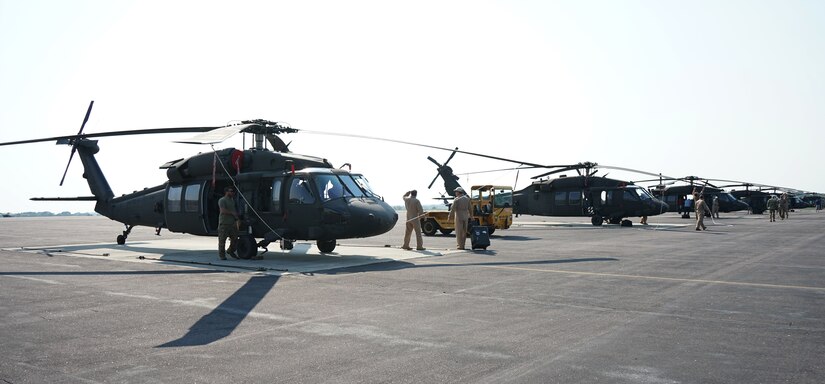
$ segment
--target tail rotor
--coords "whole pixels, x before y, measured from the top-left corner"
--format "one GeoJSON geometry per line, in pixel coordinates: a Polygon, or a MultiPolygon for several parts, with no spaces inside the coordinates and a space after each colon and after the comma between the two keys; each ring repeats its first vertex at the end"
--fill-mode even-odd
{"type": "Polygon", "coordinates": [[[62,139],[57,141],[57,144],[71,144],[72,146],[71,153],[59,185],[62,186],[64,182],[65,178],[71,162],[75,153],[77,149],[77,144],[80,139],[86,124],[89,119],[90,115],[94,102],[92,99],[88,108],[85,116],[81,126],[76,136],[79,136],[74,139],[62,139]]]}

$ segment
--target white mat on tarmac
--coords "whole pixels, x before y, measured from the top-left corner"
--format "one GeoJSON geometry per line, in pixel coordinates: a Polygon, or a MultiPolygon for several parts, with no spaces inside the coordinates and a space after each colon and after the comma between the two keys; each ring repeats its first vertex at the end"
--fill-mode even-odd
{"type": "Polygon", "coordinates": [[[144,241],[131,241],[124,245],[108,243],[73,245],[63,245],[2,249],[7,251],[27,252],[54,256],[61,255],[131,262],[148,262],[240,272],[257,272],[277,275],[297,273],[306,273],[432,256],[440,256],[449,252],[432,250],[420,251],[406,251],[398,248],[375,246],[337,245],[333,253],[320,253],[313,243],[305,242],[296,242],[293,249],[289,251],[280,250],[277,243],[272,243],[269,248],[271,250],[263,255],[263,260],[236,260],[231,258],[220,260],[217,254],[217,243],[215,238],[207,237],[194,237],[183,239],[168,239],[144,241]]]}

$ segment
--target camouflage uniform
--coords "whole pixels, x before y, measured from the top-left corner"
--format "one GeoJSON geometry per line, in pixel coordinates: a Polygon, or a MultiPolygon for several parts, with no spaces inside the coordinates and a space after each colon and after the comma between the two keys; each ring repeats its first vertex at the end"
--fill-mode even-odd
{"type": "Polygon", "coordinates": [[[770,222],[771,221],[772,222],[776,221],[776,212],[779,205],[779,202],[776,196],[772,196],[767,202],[767,207],[769,211],[770,222]]]}
{"type": "Polygon", "coordinates": [[[779,205],[780,217],[783,221],[785,218],[789,218],[789,202],[788,195],[783,193],[779,200],[779,205]]]}

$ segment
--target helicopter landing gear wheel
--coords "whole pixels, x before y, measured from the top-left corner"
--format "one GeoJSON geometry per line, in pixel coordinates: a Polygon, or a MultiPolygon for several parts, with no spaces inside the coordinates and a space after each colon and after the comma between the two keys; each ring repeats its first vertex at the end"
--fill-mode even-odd
{"type": "Polygon", "coordinates": [[[257,244],[253,236],[246,234],[238,236],[237,249],[237,253],[239,258],[244,259],[249,259],[254,258],[257,254],[257,244]]]}
{"type": "Polygon", "coordinates": [[[133,227],[133,225],[125,225],[126,229],[126,230],[122,232],[122,234],[117,236],[116,241],[118,245],[124,245],[128,236],[130,233],[133,227]]]}
{"type": "Polygon", "coordinates": [[[424,220],[422,227],[422,231],[425,235],[430,236],[431,236],[435,235],[437,230],[439,229],[437,224],[434,219],[429,219],[425,221],[424,220]]]}
{"type": "Polygon", "coordinates": [[[623,227],[632,227],[632,222],[630,220],[624,219],[626,220],[621,220],[620,226],[621,225],[623,227]]]}
{"type": "Polygon", "coordinates": [[[290,240],[282,239],[281,241],[280,248],[283,250],[292,250],[294,244],[292,240],[290,240]]]}
{"type": "Polygon", "coordinates": [[[592,225],[597,226],[601,226],[603,223],[603,218],[599,216],[593,216],[592,215],[591,220],[592,225]]]}
{"type": "Polygon", "coordinates": [[[318,248],[321,253],[332,253],[336,246],[336,241],[335,239],[329,240],[320,240],[320,239],[316,241],[316,244],[318,248]]]}

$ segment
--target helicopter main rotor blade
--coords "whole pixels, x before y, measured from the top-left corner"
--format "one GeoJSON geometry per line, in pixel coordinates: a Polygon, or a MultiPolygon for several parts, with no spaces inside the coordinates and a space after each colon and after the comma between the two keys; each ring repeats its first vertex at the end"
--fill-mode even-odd
{"type": "Polygon", "coordinates": [[[658,173],[654,173],[645,171],[622,167],[605,165],[598,165],[599,168],[602,168],[618,170],[636,173],[652,176],[658,179],[649,181],[657,181],[661,178],[668,179],[675,179],[675,178],[658,173]]]}
{"type": "Polygon", "coordinates": [[[173,128],[161,128],[115,131],[76,135],[70,135],[17,141],[0,143],[1,146],[24,144],[52,141],[60,141],[73,140],[81,138],[89,138],[108,137],[133,135],[152,134],[179,133],[190,133],[205,132],[224,127],[175,127],[173,128]]]}
{"type": "Polygon", "coordinates": [[[437,180],[440,174],[438,173],[437,173],[434,178],[428,186],[428,189],[430,189],[437,180]]]}
{"type": "Polygon", "coordinates": [[[417,143],[399,140],[391,139],[370,136],[351,134],[335,133],[301,129],[297,131],[312,134],[336,136],[357,138],[366,139],[389,142],[435,149],[446,151],[453,151],[464,154],[496,160],[519,164],[533,166],[539,168],[551,168],[560,167],[557,165],[545,165],[529,162],[522,161],[478,153],[436,146],[417,143]]]}

